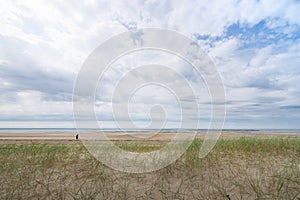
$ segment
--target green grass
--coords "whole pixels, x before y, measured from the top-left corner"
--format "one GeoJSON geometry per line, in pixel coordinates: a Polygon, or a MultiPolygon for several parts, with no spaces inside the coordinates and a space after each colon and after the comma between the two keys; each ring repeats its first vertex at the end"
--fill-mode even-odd
{"type": "Polygon", "coordinates": [[[164,143],[155,143],[135,142],[116,142],[115,145],[122,149],[127,150],[125,151],[138,152],[149,152],[158,150],[164,146],[164,143]]]}
{"type": "MultiPolygon", "coordinates": [[[[76,142],[67,144],[44,143],[16,144],[0,144],[0,199],[127,199],[228,199],[228,196],[232,199],[295,199],[300,198],[300,137],[262,139],[245,137],[237,139],[221,139],[210,154],[201,160],[197,157],[202,140],[195,140],[184,155],[174,163],[160,170],[151,173],[139,174],[131,174],[115,171],[107,167],[92,157],[81,143],[76,142]]],[[[119,147],[129,151],[138,152],[149,152],[160,148],[165,144],[152,142],[117,142],[119,147]]]]}

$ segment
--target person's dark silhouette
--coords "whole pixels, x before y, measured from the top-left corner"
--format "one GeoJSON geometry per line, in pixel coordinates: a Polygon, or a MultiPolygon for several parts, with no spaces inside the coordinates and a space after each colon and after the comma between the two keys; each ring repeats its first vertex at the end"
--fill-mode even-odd
{"type": "Polygon", "coordinates": [[[79,134],[76,134],[76,140],[78,140],[79,136],[79,134]]]}

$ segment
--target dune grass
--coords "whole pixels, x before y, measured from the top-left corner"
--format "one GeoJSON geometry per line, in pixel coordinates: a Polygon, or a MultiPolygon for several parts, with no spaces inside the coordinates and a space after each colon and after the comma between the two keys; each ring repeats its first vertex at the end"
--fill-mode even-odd
{"type": "MultiPolygon", "coordinates": [[[[281,138],[261,139],[255,138],[221,139],[210,154],[202,160],[198,158],[199,147],[203,141],[199,139],[195,140],[185,154],[174,163],[160,170],[151,173],[139,174],[131,174],[115,171],[107,167],[92,157],[81,143],[77,142],[69,144],[50,143],[10,144],[0,144],[0,199],[127,199],[300,199],[300,137],[291,137],[289,138],[281,138]]],[[[164,143],[119,142],[116,144],[125,150],[138,152],[158,150],[164,143]]]]}

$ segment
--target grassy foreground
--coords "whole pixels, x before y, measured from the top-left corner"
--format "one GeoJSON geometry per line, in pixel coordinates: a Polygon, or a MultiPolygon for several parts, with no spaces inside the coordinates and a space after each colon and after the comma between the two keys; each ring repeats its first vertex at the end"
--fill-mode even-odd
{"type": "MultiPolygon", "coordinates": [[[[213,151],[203,159],[198,158],[199,147],[203,140],[195,140],[188,150],[179,160],[165,168],[152,173],[138,174],[129,174],[112,170],[96,160],[90,155],[81,143],[65,144],[38,143],[24,144],[0,144],[0,199],[300,199],[300,138],[295,137],[291,138],[273,138],[269,139],[247,138],[219,140],[213,151]]],[[[118,143],[121,148],[138,152],[155,150],[161,147],[161,143],[153,144],[130,142],[118,143]]]]}

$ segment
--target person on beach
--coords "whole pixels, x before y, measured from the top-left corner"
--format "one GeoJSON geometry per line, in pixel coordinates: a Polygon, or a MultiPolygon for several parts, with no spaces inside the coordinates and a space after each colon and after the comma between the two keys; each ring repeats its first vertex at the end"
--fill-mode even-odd
{"type": "Polygon", "coordinates": [[[78,140],[79,136],[79,134],[76,134],[76,140],[78,140]]]}

